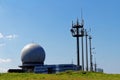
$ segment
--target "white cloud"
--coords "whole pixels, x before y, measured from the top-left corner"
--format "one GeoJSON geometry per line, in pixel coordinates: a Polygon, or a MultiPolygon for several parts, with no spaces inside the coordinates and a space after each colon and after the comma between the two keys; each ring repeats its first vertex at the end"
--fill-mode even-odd
{"type": "Polygon", "coordinates": [[[6,39],[10,39],[8,40],[14,39],[18,37],[18,36],[14,34],[12,35],[8,35],[7,34],[6,39]]]}
{"type": "Polygon", "coordinates": [[[6,35],[2,35],[4,34],[0,33],[0,39],[8,39],[9,40],[14,39],[18,37],[18,35],[14,34],[6,35]]]}
{"type": "Polygon", "coordinates": [[[4,38],[4,36],[1,32],[0,35],[0,39],[4,38]]]}
{"type": "Polygon", "coordinates": [[[0,63],[9,63],[13,60],[9,59],[4,59],[0,58],[0,63]]]}

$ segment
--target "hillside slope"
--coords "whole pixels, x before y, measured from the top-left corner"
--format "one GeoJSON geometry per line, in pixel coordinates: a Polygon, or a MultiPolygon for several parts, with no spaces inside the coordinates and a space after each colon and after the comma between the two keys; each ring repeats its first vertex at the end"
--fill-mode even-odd
{"type": "Polygon", "coordinates": [[[67,71],[65,72],[64,72],[56,74],[42,74],[28,73],[1,73],[0,76],[0,80],[120,80],[120,74],[107,74],[101,73],[87,72],[81,72],[79,71],[75,72],[71,71],[67,71]]]}

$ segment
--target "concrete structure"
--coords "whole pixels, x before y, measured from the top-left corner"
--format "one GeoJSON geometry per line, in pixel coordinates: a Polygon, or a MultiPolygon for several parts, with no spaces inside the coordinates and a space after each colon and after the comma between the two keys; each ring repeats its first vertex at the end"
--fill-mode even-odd
{"type": "Polygon", "coordinates": [[[59,64],[57,65],[47,65],[39,66],[35,66],[34,71],[32,72],[39,73],[55,73],[62,72],[68,70],[77,70],[77,66],[73,64],[59,64]]]}
{"type": "MultiPolygon", "coordinates": [[[[46,55],[44,50],[40,45],[33,43],[31,43],[27,45],[22,49],[21,53],[21,57],[22,65],[18,67],[22,68],[20,69],[9,69],[8,72],[17,72],[21,73],[26,72],[41,73],[55,73],[62,72],[68,70],[82,70],[82,68],[83,67],[72,64],[60,64],[48,65],[44,64],[45,59],[45,55],[46,55]]],[[[96,72],[103,72],[103,69],[100,68],[96,68],[96,72]]]]}
{"type": "Polygon", "coordinates": [[[31,43],[27,45],[22,49],[21,54],[21,56],[22,66],[18,66],[20,67],[24,70],[30,72],[32,72],[33,71],[35,66],[39,65],[43,66],[44,64],[45,56],[45,52],[43,48],[39,45],[34,43],[31,43]]]}
{"type": "Polygon", "coordinates": [[[71,64],[65,64],[51,65],[44,65],[45,57],[45,52],[43,48],[39,45],[34,43],[31,43],[27,45],[22,49],[21,53],[21,57],[22,65],[18,67],[22,68],[22,71],[27,72],[43,73],[55,73],[64,71],[69,70],[77,70],[81,68],[76,66],[77,65],[71,64]]]}

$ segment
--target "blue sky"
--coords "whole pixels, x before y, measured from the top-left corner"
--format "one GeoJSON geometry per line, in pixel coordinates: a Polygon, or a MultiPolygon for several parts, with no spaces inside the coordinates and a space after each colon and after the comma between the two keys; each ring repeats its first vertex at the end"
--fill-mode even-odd
{"type": "Polygon", "coordinates": [[[7,71],[7,69],[12,68],[18,68],[18,65],[21,65],[21,49],[27,44],[33,42],[40,44],[45,50],[46,54],[46,57],[45,64],[58,64],[65,63],[69,64],[73,61],[74,64],[76,64],[76,40],[72,37],[70,32],[72,19],[75,23],[77,18],[81,19],[81,9],[82,7],[85,24],[85,26],[84,27],[89,30],[91,28],[91,34],[93,38],[92,41],[92,47],[95,47],[95,50],[92,50],[97,54],[95,54],[97,61],[98,67],[104,69],[104,72],[109,73],[120,73],[120,62],[119,64],[120,58],[120,36],[119,38],[120,30],[120,8],[119,10],[120,4],[119,6],[120,1],[118,0],[90,0],[92,1],[84,0],[0,0],[0,72],[7,71]]]}

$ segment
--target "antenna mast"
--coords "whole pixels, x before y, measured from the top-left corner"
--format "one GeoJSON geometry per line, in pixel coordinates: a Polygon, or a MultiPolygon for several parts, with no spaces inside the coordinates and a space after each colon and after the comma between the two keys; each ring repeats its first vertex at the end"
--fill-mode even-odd
{"type": "MultiPolygon", "coordinates": [[[[82,50],[82,69],[84,72],[84,45],[83,38],[84,36],[81,37],[82,50]]],[[[83,18],[82,9],[81,10],[81,26],[84,26],[83,18]]],[[[85,34],[84,33],[84,28],[82,28],[81,33],[85,34]]]]}

